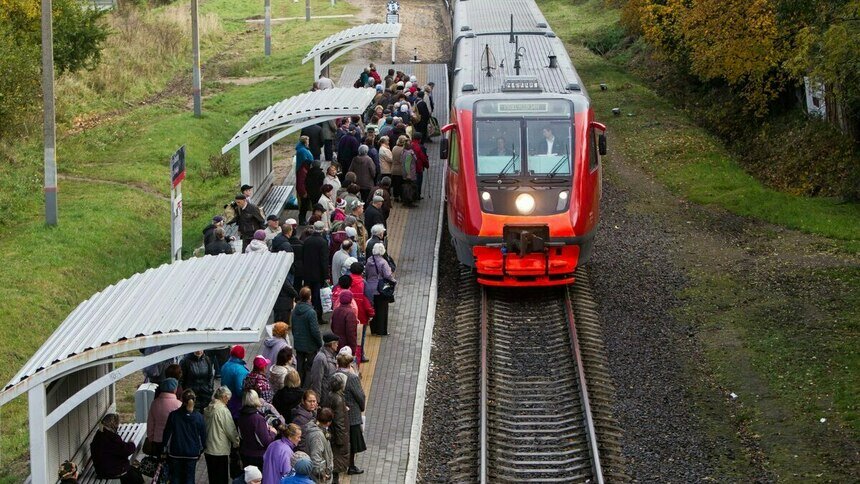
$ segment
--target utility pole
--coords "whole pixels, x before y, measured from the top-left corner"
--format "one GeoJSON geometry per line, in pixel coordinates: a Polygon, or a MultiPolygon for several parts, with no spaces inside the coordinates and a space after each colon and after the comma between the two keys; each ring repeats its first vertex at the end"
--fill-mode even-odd
{"type": "Polygon", "coordinates": [[[53,49],[52,16],[52,0],[42,0],[41,24],[42,32],[42,79],[44,122],[44,188],[46,204],[45,212],[47,226],[54,226],[58,224],[57,184],[56,151],[55,107],[54,102],[54,72],[53,49]]]}
{"type": "Polygon", "coordinates": [[[305,0],[305,12],[306,22],[309,22],[311,18],[311,13],[310,0],[305,0]]]}
{"type": "Polygon", "coordinates": [[[199,35],[198,8],[198,0],[191,0],[192,30],[193,69],[193,84],[192,91],[193,95],[194,117],[202,117],[201,86],[200,58],[199,35]]]}
{"type": "Polygon", "coordinates": [[[271,9],[270,0],[264,0],[264,13],[265,21],[264,19],[265,41],[264,52],[266,57],[269,57],[271,54],[271,9]]]}

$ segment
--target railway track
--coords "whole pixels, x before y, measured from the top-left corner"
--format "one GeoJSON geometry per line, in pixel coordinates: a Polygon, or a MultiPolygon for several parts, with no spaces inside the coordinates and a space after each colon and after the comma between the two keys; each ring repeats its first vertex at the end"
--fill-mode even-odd
{"type": "Polygon", "coordinates": [[[585,272],[581,273],[582,283],[569,288],[530,290],[479,288],[466,270],[461,275],[457,317],[458,345],[454,353],[463,363],[457,378],[458,420],[458,457],[450,463],[453,482],[503,483],[508,482],[627,482],[620,455],[620,430],[611,416],[610,402],[614,391],[607,371],[596,313],[585,272]]]}

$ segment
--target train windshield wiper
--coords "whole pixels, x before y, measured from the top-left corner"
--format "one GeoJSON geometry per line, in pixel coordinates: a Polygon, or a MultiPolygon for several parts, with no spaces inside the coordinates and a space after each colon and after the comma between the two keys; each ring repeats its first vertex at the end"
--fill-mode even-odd
{"type": "Polygon", "coordinates": [[[556,174],[565,164],[569,162],[569,157],[566,155],[559,159],[559,160],[553,168],[548,174],[549,178],[553,178],[556,174]]]}
{"type": "Polygon", "coordinates": [[[506,175],[509,170],[515,167],[515,162],[518,160],[519,156],[517,153],[514,153],[507,163],[499,173],[496,178],[501,178],[506,175]]]}

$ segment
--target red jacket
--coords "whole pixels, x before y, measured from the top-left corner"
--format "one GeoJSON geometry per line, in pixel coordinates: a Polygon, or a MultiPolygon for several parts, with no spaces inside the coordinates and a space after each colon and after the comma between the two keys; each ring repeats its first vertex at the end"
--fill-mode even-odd
{"type": "Polygon", "coordinates": [[[417,161],[416,164],[416,170],[418,174],[423,173],[424,169],[428,169],[430,167],[429,160],[419,141],[417,140],[412,140],[412,147],[414,155],[417,161]]]}
{"type": "MultiPolygon", "coordinates": [[[[307,164],[302,164],[300,168],[297,170],[296,177],[296,181],[295,188],[297,193],[300,198],[304,198],[308,196],[306,188],[305,183],[309,168],[307,164]]],[[[313,203],[317,203],[314,200],[313,203]]]]}
{"type": "Polygon", "coordinates": [[[369,319],[376,315],[372,305],[365,295],[365,282],[363,278],[360,274],[351,274],[352,281],[352,285],[350,289],[353,293],[354,299],[358,307],[358,317],[360,324],[368,324],[369,319]]]}

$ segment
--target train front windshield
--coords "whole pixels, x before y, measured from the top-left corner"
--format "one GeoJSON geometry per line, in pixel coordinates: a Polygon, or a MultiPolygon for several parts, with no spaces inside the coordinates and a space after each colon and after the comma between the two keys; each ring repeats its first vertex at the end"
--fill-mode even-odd
{"type": "Polygon", "coordinates": [[[477,176],[533,177],[566,176],[572,175],[572,134],[571,103],[558,100],[534,102],[487,101],[478,103],[478,117],[475,123],[475,140],[477,176]]]}

